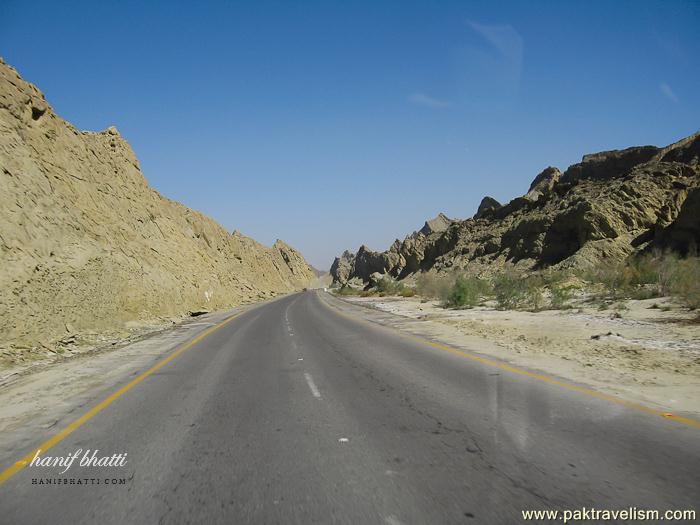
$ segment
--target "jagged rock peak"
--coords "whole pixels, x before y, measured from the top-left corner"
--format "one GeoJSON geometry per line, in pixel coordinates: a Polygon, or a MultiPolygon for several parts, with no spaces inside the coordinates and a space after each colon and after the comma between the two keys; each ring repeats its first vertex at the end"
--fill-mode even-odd
{"type": "Polygon", "coordinates": [[[335,282],[342,284],[346,284],[350,275],[353,271],[354,266],[355,254],[349,250],[345,250],[340,257],[336,257],[333,262],[329,271],[333,277],[335,282]]]}
{"type": "Polygon", "coordinates": [[[419,232],[427,236],[433,233],[441,232],[447,230],[454,221],[441,212],[434,218],[426,221],[424,225],[419,232]]]}
{"type": "Polygon", "coordinates": [[[558,168],[550,166],[537,175],[531,184],[529,189],[525,197],[533,201],[537,201],[542,196],[550,192],[561,177],[561,173],[558,168]]]}
{"type": "Polygon", "coordinates": [[[476,219],[483,217],[486,212],[493,209],[497,209],[502,206],[497,200],[489,196],[485,196],[482,200],[480,204],[474,217],[476,219]]]}

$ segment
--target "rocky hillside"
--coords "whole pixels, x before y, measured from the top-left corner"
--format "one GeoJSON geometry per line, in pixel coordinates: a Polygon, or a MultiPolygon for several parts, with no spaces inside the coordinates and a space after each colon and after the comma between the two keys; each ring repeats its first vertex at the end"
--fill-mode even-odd
{"type": "Polygon", "coordinates": [[[130,322],[162,316],[171,317],[202,309],[211,310],[304,287],[315,275],[300,254],[279,240],[270,249],[236,232],[232,234],[202,214],[163,197],[147,185],[133,151],[114,127],[98,133],[80,131],[56,115],[37,88],[21,79],[13,69],[0,60],[0,346],[30,347],[40,343],[46,346],[69,333],[119,328],[130,322]]]}
{"type": "Polygon", "coordinates": [[[556,167],[549,167],[536,176],[526,194],[502,205],[490,197],[484,197],[473,219],[452,221],[443,229],[424,229],[392,244],[386,252],[375,252],[362,245],[356,254],[346,252],[335,260],[331,270],[334,282],[344,284],[352,280],[367,282],[374,272],[402,279],[419,271],[461,269],[480,275],[492,273],[507,267],[528,270],[551,266],[584,267],[605,259],[622,259],[634,253],[655,248],[675,250],[684,254],[700,245],[700,132],[664,148],[645,146],[585,155],[580,163],[572,165],[563,174],[556,167]]]}

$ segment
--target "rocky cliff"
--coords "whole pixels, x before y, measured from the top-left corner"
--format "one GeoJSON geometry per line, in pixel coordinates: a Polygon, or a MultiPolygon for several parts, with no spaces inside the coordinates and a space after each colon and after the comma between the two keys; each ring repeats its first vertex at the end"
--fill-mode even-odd
{"type": "Polygon", "coordinates": [[[486,196],[472,219],[451,222],[445,229],[410,235],[403,241],[396,241],[386,252],[374,252],[363,246],[357,254],[347,252],[334,263],[332,273],[335,282],[342,284],[354,279],[366,282],[375,271],[403,279],[419,271],[461,269],[480,275],[496,272],[506,267],[528,270],[551,266],[584,267],[605,259],[621,259],[634,253],[655,248],[675,250],[683,254],[695,251],[700,238],[700,132],[663,148],[645,146],[585,155],[580,163],[572,165],[563,174],[556,167],[548,167],[534,178],[526,194],[503,205],[486,196]]]}
{"type": "Polygon", "coordinates": [[[16,71],[0,60],[0,346],[32,347],[39,342],[46,345],[70,332],[93,331],[122,327],[128,322],[161,316],[172,317],[203,309],[211,310],[304,287],[314,276],[301,254],[279,240],[270,249],[236,232],[230,233],[208,217],[163,197],[147,185],[133,151],[114,127],[98,133],[80,131],[56,115],[37,88],[21,79],[16,71]]]}

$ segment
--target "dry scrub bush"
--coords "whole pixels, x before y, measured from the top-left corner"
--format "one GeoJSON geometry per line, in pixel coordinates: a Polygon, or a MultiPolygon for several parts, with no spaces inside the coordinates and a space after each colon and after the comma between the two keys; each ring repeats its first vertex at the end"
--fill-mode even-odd
{"type": "Polygon", "coordinates": [[[572,296],[572,291],[571,287],[568,287],[557,284],[552,284],[549,286],[550,294],[550,308],[558,310],[570,308],[568,302],[572,296]]]}
{"type": "Polygon", "coordinates": [[[375,288],[377,293],[381,296],[392,295],[400,295],[406,288],[403,283],[398,282],[389,276],[385,276],[379,279],[375,288]]]}
{"type": "Polygon", "coordinates": [[[493,284],[493,288],[497,304],[500,309],[516,309],[520,307],[536,311],[542,309],[543,305],[543,297],[542,290],[544,283],[542,277],[536,274],[530,275],[523,275],[513,272],[505,272],[495,277],[493,284]]]}
{"type": "MultiPolygon", "coordinates": [[[[549,307],[556,309],[568,308],[572,295],[572,286],[564,284],[573,274],[569,271],[548,269],[526,275],[510,270],[497,275],[490,280],[485,280],[455,272],[449,274],[423,273],[417,277],[415,290],[387,277],[378,283],[377,291],[380,295],[397,294],[406,297],[416,294],[427,299],[439,299],[446,308],[467,308],[475,306],[485,299],[493,296],[499,309],[522,309],[537,311],[545,307],[544,290],[549,290],[549,307]]],[[[575,274],[590,284],[601,285],[604,290],[604,297],[618,301],[622,299],[644,299],[661,296],[672,296],[678,298],[687,308],[700,310],[700,258],[693,256],[682,259],[673,254],[655,253],[637,256],[621,262],[604,262],[595,267],[575,274]]],[[[361,292],[341,289],[341,295],[355,295],[361,292]]]]}
{"type": "Polygon", "coordinates": [[[676,259],[672,256],[663,256],[658,254],[637,256],[624,261],[616,261],[602,262],[597,266],[584,272],[583,278],[591,283],[597,283],[602,285],[608,297],[615,299],[622,298],[647,299],[661,295],[661,287],[662,277],[669,267],[676,259]]]}
{"type": "Polygon", "coordinates": [[[434,299],[446,300],[453,285],[456,276],[452,275],[438,274],[430,272],[428,273],[423,273],[416,278],[416,290],[417,294],[425,298],[434,299]]]}
{"type": "Polygon", "coordinates": [[[661,296],[671,296],[680,299],[684,305],[691,309],[700,309],[700,258],[692,255],[683,259],[672,253],[664,254],[655,253],[634,257],[623,262],[615,263],[604,263],[585,273],[584,278],[589,282],[602,284],[609,296],[614,299],[626,298],[643,299],[661,296]]]}
{"type": "Polygon", "coordinates": [[[695,310],[700,309],[700,258],[694,257],[689,257],[685,259],[677,260],[670,287],[672,295],[677,296],[689,308],[695,310]]]}

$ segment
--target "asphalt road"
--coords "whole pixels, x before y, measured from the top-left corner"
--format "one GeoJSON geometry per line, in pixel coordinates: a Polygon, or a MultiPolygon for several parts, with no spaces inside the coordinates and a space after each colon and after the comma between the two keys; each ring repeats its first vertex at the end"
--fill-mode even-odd
{"type": "MultiPolygon", "coordinates": [[[[633,508],[669,510],[699,507],[700,493],[700,430],[447,352],[353,317],[351,311],[337,312],[335,297],[312,291],[286,297],[246,312],[205,337],[135,385],[43,455],[57,458],[81,449],[100,450],[99,456],[128,453],[125,467],[72,467],[62,476],[59,468],[25,467],[0,487],[0,524],[157,523],[519,523],[522,509],[633,508]],[[36,485],[31,479],[99,479],[100,485],[36,485]],[[126,479],[122,485],[104,485],[104,479],[126,479]]],[[[24,445],[24,454],[61,429],[53,428],[24,445]]]]}

